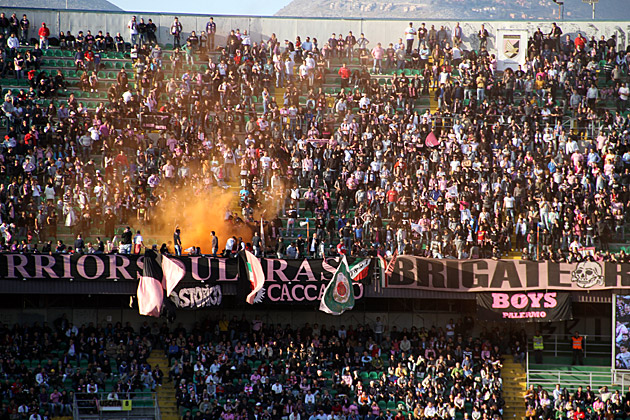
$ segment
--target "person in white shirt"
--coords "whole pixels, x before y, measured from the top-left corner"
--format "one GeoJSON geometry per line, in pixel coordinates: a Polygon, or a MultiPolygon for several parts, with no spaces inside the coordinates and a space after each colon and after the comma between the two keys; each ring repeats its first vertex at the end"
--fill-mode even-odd
{"type": "Polygon", "coordinates": [[[284,64],[284,68],[286,76],[287,81],[289,81],[289,82],[293,80],[294,72],[294,67],[295,63],[294,62],[291,58],[292,57],[288,56],[285,61],[284,64]]]}
{"type": "Polygon", "coordinates": [[[437,412],[436,408],[435,408],[431,402],[427,402],[427,406],[425,408],[424,413],[424,417],[430,419],[436,416],[437,412]]]}
{"type": "Polygon", "coordinates": [[[598,91],[597,87],[593,84],[591,84],[586,93],[587,102],[590,108],[593,109],[595,108],[596,102],[598,98],[598,91]]]}
{"type": "Polygon", "coordinates": [[[627,108],[628,99],[630,95],[630,88],[628,83],[626,83],[621,86],[618,91],[619,96],[617,105],[617,109],[618,113],[624,113],[627,108]]]}
{"type": "Polygon", "coordinates": [[[305,404],[315,404],[315,395],[309,390],[305,396],[305,404]]]}
{"type": "Polygon", "coordinates": [[[134,254],[139,254],[144,246],[143,242],[143,238],[140,231],[138,230],[134,238],[134,254]]]}
{"type": "Polygon", "coordinates": [[[15,53],[19,47],[19,40],[15,35],[13,32],[9,38],[8,37],[7,44],[8,48],[12,50],[13,54],[15,54],[15,53]]]}
{"type": "Polygon", "coordinates": [[[251,39],[249,35],[247,30],[244,30],[243,34],[241,38],[241,44],[244,46],[251,46],[251,39]]]}
{"type": "Polygon", "coordinates": [[[308,84],[308,79],[309,71],[308,67],[304,61],[300,66],[299,69],[300,82],[307,82],[308,84]]]}
{"type": "Polygon", "coordinates": [[[410,21],[408,29],[407,27],[405,31],[405,36],[407,44],[406,53],[407,55],[411,55],[413,49],[413,45],[417,32],[415,28],[413,26],[413,22],[411,22],[410,21]]]}
{"type": "Polygon", "coordinates": [[[98,386],[92,379],[89,384],[87,386],[87,393],[94,394],[96,394],[98,391],[98,386]]]}
{"type": "Polygon", "coordinates": [[[280,382],[276,382],[273,386],[272,384],[272,391],[277,395],[281,394],[283,392],[283,388],[280,382]]]}
{"type": "Polygon", "coordinates": [[[136,17],[134,15],[127,25],[129,30],[130,35],[131,43],[132,46],[137,44],[138,40],[138,29],[136,17]]]}

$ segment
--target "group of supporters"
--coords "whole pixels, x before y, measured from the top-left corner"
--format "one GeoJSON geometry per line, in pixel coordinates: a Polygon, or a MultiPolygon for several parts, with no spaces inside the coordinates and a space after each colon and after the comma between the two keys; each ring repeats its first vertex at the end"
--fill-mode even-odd
{"type": "Polygon", "coordinates": [[[5,325],[0,326],[0,397],[2,401],[0,417],[10,420],[45,420],[60,416],[71,416],[75,399],[87,402],[86,413],[97,410],[94,402],[103,400],[116,401],[134,398],[139,392],[150,392],[163,382],[163,373],[159,366],[149,366],[147,358],[160,338],[168,337],[169,327],[164,324],[161,328],[156,325],[152,328],[145,324],[137,331],[128,323],[110,323],[105,326],[91,323],[78,326],[69,321],[65,314],[51,323],[40,323],[5,325]]]}
{"type": "Polygon", "coordinates": [[[265,419],[410,419],[465,418],[480,419],[501,418],[503,410],[500,347],[509,334],[502,339],[498,331],[486,332],[478,339],[468,335],[471,320],[450,321],[442,328],[386,329],[379,317],[373,324],[335,327],[308,323],[301,326],[264,324],[258,317],[252,320],[224,317],[209,328],[175,334],[166,341],[165,351],[171,362],[169,375],[175,382],[178,404],[186,419],[223,419],[261,417],[265,419]]]}
{"type": "Polygon", "coordinates": [[[606,385],[598,389],[593,389],[589,386],[578,386],[574,392],[557,384],[551,393],[540,385],[536,386],[531,385],[525,395],[526,412],[524,417],[528,420],[539,419],[565,419],[584,420],[600,418],[627,418],[630,414],[630,393],[617,390],[611,391],[606,385]]]}
{"type": "Polygon", "coordinates": [[[503,408],[500,354],[515,340],[508,331],[484,330],[479,337],[470,336],[473,318],[465,318],[428,329],[387,327],[378,316],[372,324],[336,327],[309,323],[298,326],[265,323],[258,318],[209,319],[191,328],[144,323],[136,330],[129,323],[74,325],[63,315],[51,324],[2,325],[0,329],[0,396],[2,400],[1,417],[13,420],[42,420],[71,415],[74,402],[107,405],[106,401],[133,400],[142,392],[150,392],[167,383],[175,388],[178,406],[184,418],[221,420],[258,417],[277,420],[289,418],[338,419],[501,419],[503,408]],[[146,360],[152,351],[164,351],[171,366],[150,366],[146,360]]]}
{"type": "Polygon", "coordinates": [[[105,82],[86,70],[80,84],[84,91],[106,91],[108,100],[89,110],[70,90],[69,97],[42,106],[40,98],[68,94],[63,74],[32,70],[32,89],[11,89],[1,107],[9,129],[0,149],[0,232],[3,250],[28,252],[51,239],[44,251],[69,250],[66,244],[56,242],[58,223],[92,240],[97,234],[111,241],[119,223],[151,225],[164,200],[178,198],[183,206],[217,187],[239,189],[240,210],[229,217],[234,223],[258,223],[261,209],[280,208],[277,215],[265,215],[265,252],[283,255],[301,233],[306,247],[301,256],[321,256],[328,245],[350,254],[392,253],[455,258],[501,257],[513,250],[533,260],[577,261],[588,255],[599,260],[623,260],[627,257],[609,253],[610,242],[624,242],[630,176],[626,108],[628,97],[626,51],[617,51],[614,38],[588,41],[581,35],[565,35],[555,23],[547,35],[539,30],[530,38],[526,65],[499,73],[487,30],[482,27],[478,34],[464,34],[458,23],[452,28],[408,27],[399,41],[386,50],[363,34],[334,35],[322,42],[307,36],[282,41],[274,34],[257,43],[246,31],[232,30],[223,45],[212,48],[217,25],[210,19],[202,36],[187,32],[176,19],[173,24],[174,50],[165,51],[139,28],[143,20],[130,21],[133,69],[117,71],[116,80],[105,82]],[[429,95],[438,102],[435,111],[417,105],[429,95]],[[390,81],[374,73],[397,69],[390,81]],[[471,40],[467,51],[463,39],[471,40]]]}

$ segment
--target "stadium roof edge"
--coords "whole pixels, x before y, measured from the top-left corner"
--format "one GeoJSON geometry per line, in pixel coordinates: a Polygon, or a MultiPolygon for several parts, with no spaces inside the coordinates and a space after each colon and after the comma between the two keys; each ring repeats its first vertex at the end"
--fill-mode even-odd
{"type": "Polygon", "coordinates": [[[395,21],[408,22],[410,19],[420,21],[431,21],[454,22],[458,21],[469,22],[533,22],[548,23],[557,22],[561,24],[564,22],[582,22],[586,23],[603,22],[612,22],[627,23],[630,27],[630,20],[598,19],[594,20],[586,19],[567,19],[563,20],[553,19],[513,19],[509,20],[505,19],[450,19],[410,17],[398,18],[394,17],[388,18],[354,17],[319,17],[289,16],[263,15],[233,15],[169,12],[135,11],[130,10],[116,11],[104,10],[106,11],[92,10],[70,9],[37,8],[29,7],[1,7],[2,11],[7,10],[25,11],[70,12],[80,13],[115,14],[125,15],[134,14],[149,14],[159,16],[191,16],[195,17],[204,16],[209,16],[223,18],[268,18],[288,20],[336,20],[359,21],[395,21]]]}

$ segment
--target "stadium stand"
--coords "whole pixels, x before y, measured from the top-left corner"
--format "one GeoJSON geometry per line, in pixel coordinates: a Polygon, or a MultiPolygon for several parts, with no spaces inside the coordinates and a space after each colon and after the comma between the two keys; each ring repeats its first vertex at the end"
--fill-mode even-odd
{"type": "Polygon", "coordinates": [[[7,47],[8,58],[3,65],[4,119],[8,132],[3,144],[2,235],[5,250],[69,250],[79,233],[99,250],[98,239],[111,240],[124,226],[151,219],[161,200],[183,185],[230,187],[239,192],[240,204],[231,219],[254,225],[253,212],[274,200],[283,204],[279,216],[266,221],[267,254],[310,256],[339,251],[358,255],[368,252],[464,257],[516,257],[574,262],[594,254],[596,259],[625,261],[627,254],[611,252],[610,243],[624,242],[627,196],[625,85],[627,74],[625,51],[617,51],[614,40],[558,39],[558,27],[548,34],[534,33],[528,46],[529,61],[525,68],[499,74],[494,56],[484,49],[462,51],[456,38],[437,30],[420,31],[415,48],[407,55],[402,40],[385,48],[350,34],[319,42],[306,37],[283,43],[275,37],[257,43],[235,29],[217,50],[207,51],[207,35],[188,35],[181,50],[168,44],[159,49],[148,46],[115,52],[120,36],[85,33],[59,35],[60,48],[7,47]],[[15,71],[18,50],[30,53],[22,71],[15,71]]]}
{"type": "Polygon", "coordinates": [[[218,418],[259,415],[266,418],[332,416],[336,418],[434,418],[447,416],[454,419],[469,417],[500,418],[503,411],[501,368],[501,356],[489,337],[474,338],[459,330],[447,333],[441,328],[403,330],[377,335],[369,324],[328,329],[325,325],[267,325],[256,319],[209,320],[190,329],[145,323],[137,331],[128,324],[75,326],[63,315],[52,324],[2,326],[2,381],[3,416],[10,418],[49,418],[71,415],[75,409],[83,419],[114,401],[131,400],[134,408],[154,409],[155,400],[148,393],[157,390],[163,418],[218,418]],[[176,413],[164,402],[176,396],[176,413]]]}

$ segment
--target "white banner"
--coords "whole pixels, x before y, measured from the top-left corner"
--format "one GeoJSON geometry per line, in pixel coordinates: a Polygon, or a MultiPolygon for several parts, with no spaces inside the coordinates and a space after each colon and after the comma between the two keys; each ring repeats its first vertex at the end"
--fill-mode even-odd
{"type": "Polygon", "coordinates": [[[517,69],[519,65],[524,65],[526,60],[528,38],[528,34],[527,30],[521,29],[497,29],[496,40],[498,68],[499,71],[503,71],[508,68],[517,69]]]}

